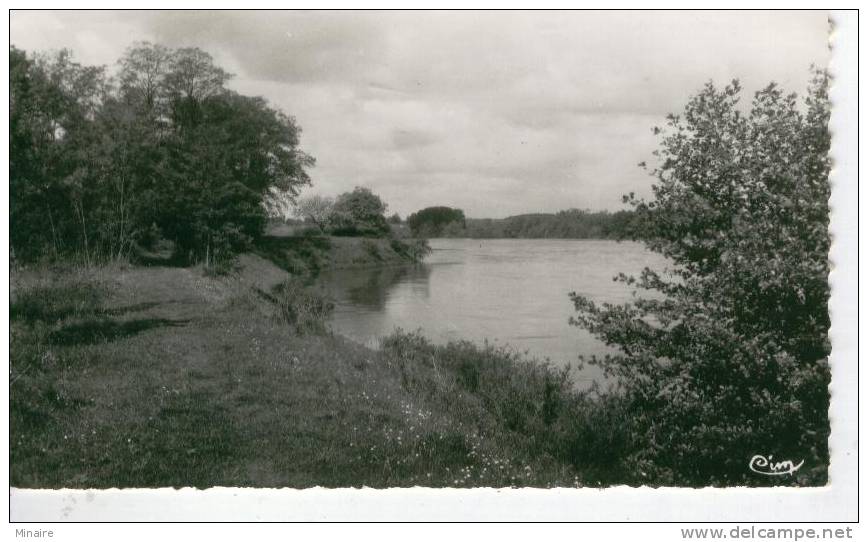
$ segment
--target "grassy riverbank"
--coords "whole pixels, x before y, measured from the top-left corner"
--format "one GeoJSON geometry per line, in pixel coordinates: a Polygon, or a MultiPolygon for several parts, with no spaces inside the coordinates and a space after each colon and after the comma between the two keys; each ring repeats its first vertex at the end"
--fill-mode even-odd
{"type": "Polygon", "coordinates": [[[617,412],[575,394],[565,375],[498,350],[461,343],[437,347],[416,335],[400,333],[384,340],[383,350],[373,351],[322,329],[322,305],[288,273],[261,255],[243,255],[234,273],[210,278],[200,268],[113,266],[91,269],[22,269],[13,274],[11,321],[11,485],[18,487],[70,487],[253,486],[257,487],[364,486],[559,486],[592,485],[620,480],[615,452],[625,445],[619,438],[617,412]]]}

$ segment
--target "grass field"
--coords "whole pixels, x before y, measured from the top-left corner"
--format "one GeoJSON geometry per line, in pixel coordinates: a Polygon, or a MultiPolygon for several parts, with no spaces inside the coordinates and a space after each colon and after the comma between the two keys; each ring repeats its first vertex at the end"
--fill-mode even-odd
{"type": "Polygon", "coordinates": [[[576,395],[564,375],[497,350],[460,343],[437,348],[415,334],[400,333],[384,340],[383,349],[373,351],[308,323],[323,316],[288,273],[261,256],[244,255],[234,274],[210,278],[198,268],[112,266],[86,270],[41,268],[18,270],[13,275],[11,318],[11,484],[16,487],[77,488],[197,486],[311,487],[476,486],[569,486],[608,483],[620,476],[611,452],[621,446],[615,409],[605,409],[605,419],[589,399],[576,395]]]}

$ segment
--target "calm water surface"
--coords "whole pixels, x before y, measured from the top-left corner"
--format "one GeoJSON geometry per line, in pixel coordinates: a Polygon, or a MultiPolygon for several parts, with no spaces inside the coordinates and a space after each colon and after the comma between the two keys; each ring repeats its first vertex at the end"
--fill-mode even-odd
{"type": "MultiPolygon", "coordinates": [[[[666,261],[637,243],[596,240],[495,240],[435,239],[430,241],[433,251],[420,266],[410,267],[337,271],[321,275],[320,287],[326,290],[337,305],[330,325],[336,332],[375,347],[380,337],[390,334],[396,328],[411,330],[420,329],[424,335],[438,344],[459,339],[505,345],[558,365],[575,364],[579,355],[603,354],[611,350],[585,331],[567,324],[574,311],[567,293],[574,291],[600,302],[624,303],[632,298],[631,289],[611,279],[619,272],[638,274],[644,266],[661,269],[666,261]]],[[[586,367],[575,379],[586,383],[600,376],[594,367],[586,367]]]]}

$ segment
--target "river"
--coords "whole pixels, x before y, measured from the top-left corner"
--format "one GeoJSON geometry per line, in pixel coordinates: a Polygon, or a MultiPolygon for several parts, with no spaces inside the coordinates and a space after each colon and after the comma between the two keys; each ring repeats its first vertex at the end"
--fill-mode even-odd
{"type": "MultiPolygon", "coordinates": [[[[540,359],[548,359],[555,365],[576,364],[579,355],[605,354],[614,351],[586,332],[567,323],[574,310],[567,293],[574,291],[599,302],[623,303],[632,300],[631,288],[611,279],[619,272],[637,274],[646,266],[661,269],[666,261],[637,243],[602,240],[480,239],[431,239],[432,254],[419,266],[335,271],[320,275],[319,287],[325,289],[336,305],[330,324],[334,331],[375,348],[379,338],[400,327],[406,330],[421,329],[422,334],[438,344],[460,339],[508,346],[540,359]]],[[[580,386],[600,377],[597,368],[587,367],[573,377],[580,386]]]]}

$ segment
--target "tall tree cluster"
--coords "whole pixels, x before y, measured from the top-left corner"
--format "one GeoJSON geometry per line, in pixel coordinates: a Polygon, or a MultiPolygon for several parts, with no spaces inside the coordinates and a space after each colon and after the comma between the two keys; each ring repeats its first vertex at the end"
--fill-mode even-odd
{"type": "Polygon", "coordinates": [[[657,294],[627,305],[600,305],[573,293],[577,314],[573,322],[620,349],[620,355],[594,360],[616,378],[625,407],[625,423],[634,443],[628,458],[635,470],[658,482],[697,485],[770,484],[824,484],[827,476],[829,421],[829,234],[830,158],[828,79],[826,73],[817,72],[803,102],[772,84],[757,93],[748,107],[740,104],[741,88],[737,80],[722,88],[709,84],[690,100],[682,114],[669,116],[667,126],[654,130],[661,136],[653,199],[646,201],[627,196],[636,213],[636,234],[652,250],[665,255],[675,264],[668,274],[646,269],[641,276],[620,279],[657,294]],[[805,464],[797,472],[787,476],[759,476],[748,468],[755,455],[805,464]]]}
{"type": "Polygon", "coordinates": [[[76,64],[68,50],[49,55],[31,55],[14,47],[10,49],[10,241],[16,258],[30,260],[45,257],[77,257],[87,262],[126,257],[136,247],[146,247],[161,237],[173,241],[178,256],[188,261],[215,261],[243,249],[264,232],[268,204],[276,198],[294,197],[301,186],[311,183],[306,171],[315,161],[299,149],[300,129],[293,118],[269,106],[262,98],[239,95],[225,87],[231,76],[215,64],[210,54],[195,48],[172,49],[151,43],[138,43],[124,53],[113,76],[104,68],[76,64]]]}

